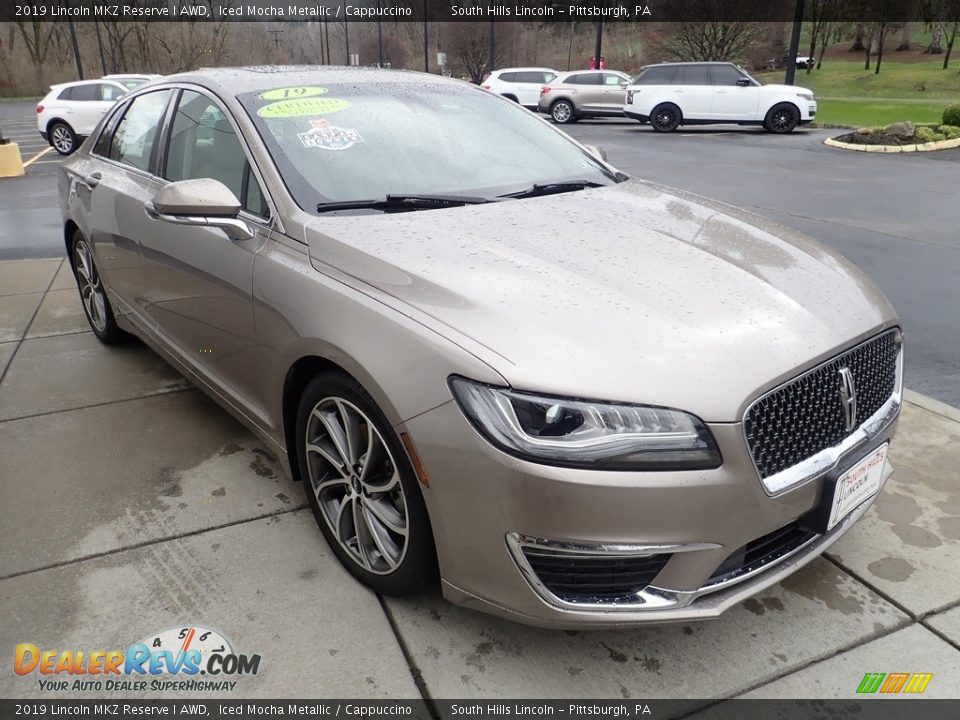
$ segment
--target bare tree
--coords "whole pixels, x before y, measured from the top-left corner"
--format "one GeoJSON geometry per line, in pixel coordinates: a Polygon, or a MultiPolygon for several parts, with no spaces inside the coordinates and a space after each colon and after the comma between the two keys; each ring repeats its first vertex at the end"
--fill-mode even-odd
{"type": "MultiPolygon", "coordinates": [[[[445,28],[446,44],[451,55],[461,64],[473,83],[480,84],[489,68],[490,25],[486,23],[466,21],[462,22],[448,23],[445,28]]],[[[496,29],[493,64],[498,65],[506,54],[509,25],[499,24],[496,29]]]]}
{"type": "MultiPolygon", "coordinates": [[[[820,61],[817,65],[817,70],[821,67],[823,54],[833,29],[834,21],[839,4],[839,0],[812,0],[807,7],[807,19],[806,24],[810,35],[809,58],[816,57],[816,51],[820,46],[820,61]]],[[[806,73],[811,74],[813,67],[813,62],[807,62],[806,73]]]]}
{"type": "Polygon", "coordinates": [[[752,46],[762,38],[762,31],[757,23],[740,21],[736,22],[703,21],[699,22],[676,22],[673,31],[663,39],[663,46],[669,55],[678,60],[685,61],[712,61],[741,60],[748,54],[752,46]]]}
{"type": "Polygon", "coordinates": [[[15,24],[26,50],[31,63],[34,67],[37,81],[41,88],[45,86],[43,67],[52,51],[58,51],[62,49],[62,42],[63,38],[60,26],[52,23],[46,23],[34,20],[35,21],[17,21],[15,24]]]}

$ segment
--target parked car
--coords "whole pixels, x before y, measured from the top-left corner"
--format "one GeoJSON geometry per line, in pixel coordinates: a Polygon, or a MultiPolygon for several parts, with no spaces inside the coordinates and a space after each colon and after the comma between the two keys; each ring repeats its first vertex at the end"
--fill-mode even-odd
{"type": "Polygon", "coordinates": [[[163,76],[159,74],[111,74],[102,76],[104,79],[117,80],[129,90],[133,89],[153,80],[162,78],[163,76]]]}
{"type": "Polygon", "coordinates": [[[507,68],[493,71],[482,83],[483,88],[512,100],[530,109],[537,109],[541,88],[557,77],[558,71],[545,68],[507,68]]]}
{"type": "Polygon", "coordinates": [[[72,154],[92,131],[103,116],[129,89],[117,80],[101,79],[58,84],[51,86],[50,92],[36,106],[38,131],[43,138],[60,154],[65,156],[72,154]]]}
{"type": "Polygon", "coordinates": [[[546,121],[471,84],[418,73],[350,68],[206,69],[166,78],[127,95],[59,172],[63,238],[91,329],[107,345],[135,333],[251,429],[302,485],[331,551],[354,576],[379,593],[406,594],[441,575],[444,595],[455,602],[529,623],[573,627],[710,618],[807,564],[851,528],[873,502],[890,471],[886,456],[902,402],[902,340],[897,317],[877,287],[840,255],[748,212],[628,177],[546,121]]]}
{"type": "Polygon", "coordinates": [[[814,65],[816,61],[814,57],[804,56],[798,56],[796,59],[796,67],[802,69],[806,69],[814,65]]]}
{"type": "Polygon", "coordinates": [[[728,123],[744,125],[761,125],[770,132],[786,133],[803,124],[811,122],[816,115],[817,105],[813,92],[806,88],[787,85],[763,85],[743,69],[731,63],[719,62],[699,63],[665,63],[644,67],[627,88],[623,114],[644,123],[649,122],[656,132],[671,132],[681,125],[728,123]]]}
{"type": "Polygon", "coordinates": [[[607,70],[581,70],[562,73],[552,81],[542,87],[538,103],[539,111],[549,115],[557,124],[564,124],[584,118],[611,116],[621,116],[626,86],[630,83],[630,77],[622,72],[607,70]]]}

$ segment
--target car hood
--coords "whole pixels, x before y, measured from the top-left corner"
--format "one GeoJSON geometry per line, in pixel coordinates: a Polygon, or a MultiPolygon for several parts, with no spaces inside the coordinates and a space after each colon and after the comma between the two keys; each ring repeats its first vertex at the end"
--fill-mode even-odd
{"type": "Polygon", "coordinates": [[[761,89],[767,92],[780,94],[784,93],[795,94],[801,93],[814,95],[814,92],[810,89],[798,86],[779,84],[769,84],[767,85],[762,85],[761,89]]]}
{"type": "Polygon", "coordinates": [[[425,314],[421,319],[451,338],[466,336],[476,345],[469,347],[517,389],[682,408],[712,422],[738,421],[750,398],[839,349],[897,321],[881,292],[848,262],[818,244],[741,210],[632,179],[615,186],[500,203],[415,212],[314,218],[304,230],[315,267],[331,266],[425,314]]]}

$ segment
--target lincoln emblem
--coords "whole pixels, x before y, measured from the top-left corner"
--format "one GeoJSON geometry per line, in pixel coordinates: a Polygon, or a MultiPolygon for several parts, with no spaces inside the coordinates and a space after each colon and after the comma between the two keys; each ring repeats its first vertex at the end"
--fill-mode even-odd
{"type": "Polygon", "coordinates": [[[857,414],[857,401],[856,392],[853,375],[851,371],[848,367],[843,367],[839,369],[840,381],[840,396],[844,412],[845,428],[847,432],[851,431],[855,425],[857,414]]]}

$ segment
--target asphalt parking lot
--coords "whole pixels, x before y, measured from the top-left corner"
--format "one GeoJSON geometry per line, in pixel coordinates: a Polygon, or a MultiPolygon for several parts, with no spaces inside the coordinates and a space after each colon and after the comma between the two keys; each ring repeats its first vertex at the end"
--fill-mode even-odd
{"type": "MultiPolygon", "coordinates": [[[[89,332],[56,234],[55,164],[36,161],[23,179],[0,180],[0,253],[15,248],[45,259],[0,260],[0,544],[0,648],[28,641],[45,648],[120,648],[165,628],[194,624],[219,630],[242,652],[262,654],[261,672],[222,697],[496,698],[501,697],[609,698],[852,697],[865,672],[933,672],[925,697],[960,697],[960,410],[911,394],[891,456],[896,471],[873,509],[827,555],[713,622],[597,632],[550,631],[527,628],[451,606],[433,592],[407,601],[378,597],[352,580],[331,555],[297,487],[252,436],[139,343],[113,349],[101,347],[89,332]]],[[[638,174],[658,164],[655,180],[734,202],[738,194],[750,194],[749,207],[829,237],[877,278],[927,252],[923,265],[902,269],[916,279],[915,295],[902,300],[930,316],[932,308],[946,316],[912,330],[909,363],[917,363],[924,326],[933,341],[956,342],[956,306],[922,305],[957,289],[935,284],[958,265],[956,223],[933,204],[898,215],[870,195],[879,219],[863,210],[842,214],[863,192],[852,186],[837,203],[814,192],[813,166],[834,183],[820,156],[822,133],[809,132],[786,138],[706,131],[662,139],[631,123],[578,123],[570,133],[606,148],[613,163],[638,174]],[[878,250],[871,265],[854,256],[871,248],[878,250]],[[797,192],[771,187],[779,177],[797,192]],[[941,262],[940,275],[925,263],[941,262]],[[809,218],[795,216],[806,203],[809,218]]],[[[947,193],[956,158],[906,160],[913,174],[947,193]]],[[[36,678],[16,677],[8,666],[0,675],[1,697],[44,697],[36,678]]],[[[943,355],[944,373],[959,377],[956,352],[943,355]]]]}

